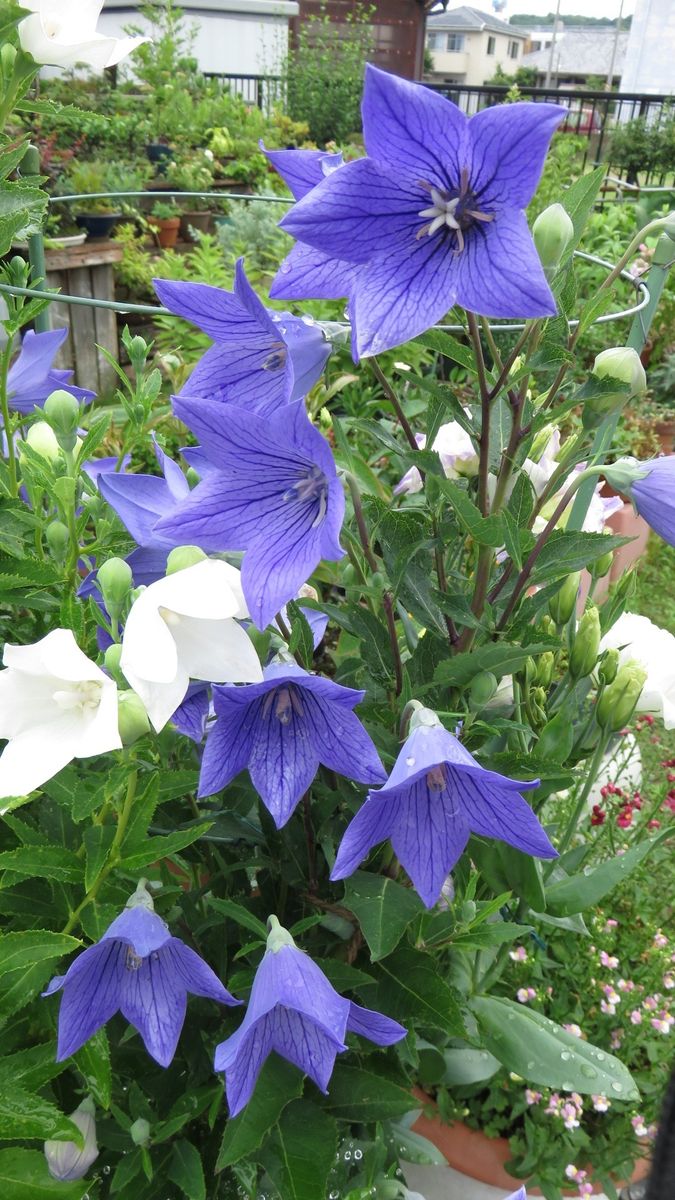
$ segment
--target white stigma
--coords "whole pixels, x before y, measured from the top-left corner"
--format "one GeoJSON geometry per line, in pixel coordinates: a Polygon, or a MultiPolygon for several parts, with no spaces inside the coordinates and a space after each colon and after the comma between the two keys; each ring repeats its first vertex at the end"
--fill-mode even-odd
{"type": "Polygon", "coordinates": [[[71,711],[78,708],[82,710],[86,709],[94,709],[99,706],[101,695],[101,683],[94,681],[83,681],[70,688],[59,689],[53,692],[52,697],[57,707],[64,711],[71,711]]]}
{"type": "Polygon", "coordinates": [[[418,233],[418,238],[426,234],[431,236],[445,226],[456,231],[461,228],[455,216],[460,197],[447,198],[436,188],[432,186],[430,190],[433,205],[419,212],[419,216],[425,218],[432,218],[429,224],[423,227],[418,233]]]}

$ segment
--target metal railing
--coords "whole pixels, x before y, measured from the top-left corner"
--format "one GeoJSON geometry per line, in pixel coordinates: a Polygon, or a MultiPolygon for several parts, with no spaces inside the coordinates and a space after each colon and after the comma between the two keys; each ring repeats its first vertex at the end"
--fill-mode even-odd
{"type": "Polygon", "coordinates": [[[286,105],[286,87],[284,78],[280,76],[262,75],[230,74],[205,73],[207,78],[214,79],[230,92],[242,98],[246,104],[260,108],[267,116],[277,107],[285,109],[286,105]]]}

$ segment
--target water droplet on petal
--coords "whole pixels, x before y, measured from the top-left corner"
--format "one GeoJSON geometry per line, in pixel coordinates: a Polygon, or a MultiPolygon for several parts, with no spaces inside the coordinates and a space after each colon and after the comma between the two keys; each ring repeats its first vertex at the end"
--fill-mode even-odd
{"type": "Polygon", "coordinates": [[[414,766],[416,761],[414,756],[408,756],[405,761],[407,766],[410,767],[414,766]]]}

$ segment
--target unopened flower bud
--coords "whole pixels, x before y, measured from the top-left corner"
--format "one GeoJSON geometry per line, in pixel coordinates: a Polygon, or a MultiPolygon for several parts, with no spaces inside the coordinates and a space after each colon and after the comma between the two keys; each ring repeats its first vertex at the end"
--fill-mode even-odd
{"type": "Polygon", "coordinates": [[[543,635],[556,636],[557,631],[554,619],[547,613],[544,613],[541,618],[539,627],[543,635]]]}
{"type": "Polygon", "coordinates": [[[591,606],[583,614],[577,628],[569,660],[569,671],[572,678],[576,680],[587,677],[593,670],[597,661],[601,637],[599,613],[597,607],[591,606]]]}
{"type": "Polygon", "coordinates": [[[565,625],[570,619],[575,610],[581,578],[580,572],[575,572],[566,576],[565,580],[558,591],[549,601],[548,605],[551,616],[557,625],[565,625]]]}
{"type": "Polygon", "coordinates": [[[620,659],[619,652],[616,648],[611,648],[605,651],[598,668],[598,674],[600,679],[603,684],[607,685],[613,682],[616,678],[618,671],[620,659]]]}
{"type": "Polygon", "coordinates": [[[563,763],[569,755],[572,749],[574,741],[574,730],[572,721],[560,710],[542,729],[537,744],[537,755],[543,760],[549,760],[554,763],[563,763]]]}
{"type": "Polygon", "coordinates": [[[638,663],[630,662],[620,668],[614,681],[608,685],[600,697],[596,709],[596,719],[599,725],[608,732],[616,732],[624,727],[632,716],[647,678],[647,672],[638,663]]]}
{"type": "Polygon", "coordinates": [[[199,562],[203,561],[207,557],[205,553],[196,546],[189,545],[177,547],[170,552],[167,561],[166,572],[167,576],[195,565],[199,562]]]}
{"type": "Polygon", "coordinates": [[[17,50],[10,42],[5,42],[0,49],[0,72],[5,82],[10,80],[13,74],[17,55],[17,50]]]}
{"type": "Polygon", "coordinates": [[[594,580],[605,577],[611,569],[614,556],[611,550],[592,562],[589,566],[589,570],[594,580]]]}
{"type": "Polygon", "coordinates": [[[83,1136],[84,1144],[81,1149],[75,1142],[50,1140],[44,1142],[44,1152],[49,1172],[51,1176],[61,1182],[75,1181],[82,1178],[96,1159],[99,1153],[96,1140],[95,1115],[95,1107],[91,1098],[87,1097],[70,1116],[70,1120],[77,1126],[83,1136]]]}
{"type": "Polygon", "coordinates": [[[532,227],[532,234],[535,245],[546,274],[549,278],[555,273],[574,234],[574,226],[569,215],[560,203],[554,203],[544,210],[537,218],[532,227]]]}
{"type": "Polygon", "coordinates": [[[527,686],[533,683],[536,676],[537,670],[536,662],[533,657],[528,656],[523,666],[523,675],[527,686]]]}
{"type": "Polygon", "coordinates": [[[139,370],[145,363],[148,353],[149,348],[147,343],[144,338],[139,335],[135,335],[129,342],[127,348],[130,361],[135,370],[139,370]]]}
{"type": "Polygon", "coordinates": [[[593,368],[593,375],[600,379],[614,380],[626,386],[615,392],[611,389],[587,401],[584,405],[582,416],[585,428],[591,428],[607,415],[620,409],[632,397],[644,393],[647,386],[646,375],[639,356],[632,347],[613,347],[603,351],[596,357],[593,368]]]}
{"type": "Polygon", "coordinates": [[[135,1145],[143,1147],[147,1145],[149,1141],[151,1128],[149,1123],[146,1119],[138,1118],[131,1126],[129,1130],[131,1138],[135,1145]]]}
{"type": "Polygon", "coordinates": [[[97,582],[107,610],[111,616],[118,617],[129,595],[133,583],[132,570],[122,558],[114,557],[104,562],[97,572],[97,582]]]}
{"type": "Polygon", "coordinates": [[[121,643],[112,643],[106,650],[104,656],[104,667],[116,681],[126,688],[126,681],[121,671],[120,667],[122,648],[121,643]]]}
{"type": "Polygon", "coordinates": [[[544,689],[540,687],[535,687],[530,691],[529,701],[530,713],[533,723],[537,728],[545,724],[546,720],[546,693],[544,689]]]}
{"type": "Polygon", "coordinates": [[[53,462],[59,457],[60,451],[58,442],[52,427],[45,421],[38,421],[30,426],[26,435],[25,442],[33,451],[45,459],[53,462]]]}
{"type": "Polygon", "coordinates": [[[118,727],[123,746],[128,747],[150,731],[150,723],[146,710],[140,697],[132,690],[118,691],[118,727]]]}
{"type": "Polygon", "coordinates": [[[548,688],[552,680],[555,662],[555,656],[551,650],[540,655],[537,661],[537,669],[535,677],[535,683],[542,688],[548,688]]]}
{"type": "Polygon", "coordinates": [[[59,445],[64,451],[71,452],[75,449],[77,438],[77,431],[80,419],[80,406],[76,398],[61,388],[52,393],[45,402],[43,411],[46,419],[51,426],[56,436],[59,445]]]}
{"type": "Polygon", "coordinates": [[[472,711],[479,712],[485,707],[496,693],[498,686],[498,680],[492,672],[482,671],[472,678],[469,688],[469,706],[472,711]]]}
{"type": "Polygon", "coordinates": [[[45,528],[45,537],[50,551],[53,557],[59,562],[64,562],[68,552],[70,540],[69,532],[64,523],[57,520],[52,522],[45,528]]]}

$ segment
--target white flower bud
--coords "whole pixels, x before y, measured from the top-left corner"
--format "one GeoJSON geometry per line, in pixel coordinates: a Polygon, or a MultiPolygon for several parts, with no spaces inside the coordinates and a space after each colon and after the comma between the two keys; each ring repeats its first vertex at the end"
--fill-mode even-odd
{"type": "Polygon", "coordinates": [[[58,442],[54,432],[50,425],[44,421],[38,421],[31,425],[27,432],[25,442],[33,451],[49,461],[55,461],[58,457],[60,452],[58,442]]]}
{"type": "Polygon", "coordinates": [[[532,234],[536,248],[545,271],[553,274],[558,267],[567,248],[574,234],[574,226],[569,215],[560,203],[554,203],[542,212],[535,221],[532,228],[532,234]]]}
{"type": "Polygon", "coordinates": [[[593,368],[593,374],[599,378],[613,379],[630,386],[630,396],[637,395],[645,391],[647,386],[646,374],[638,353],[631,347],[615,347],[604,350],[596,357],[593,368]]]}
{"type": "Polygon", "coordinates": [[[50,1175],[61,1182],[75,1181],[83,1177],[96,1159],[99,1153],[96,1140],[95,1115],[95,1107],[91,1098],[87,1097],[70,1116],[70,1120],[74,1123],[83,1135],[84,1143],[82,1149],[73,1142],[51,1140],[44,1142],[44,1151],[50,1175]]]}

